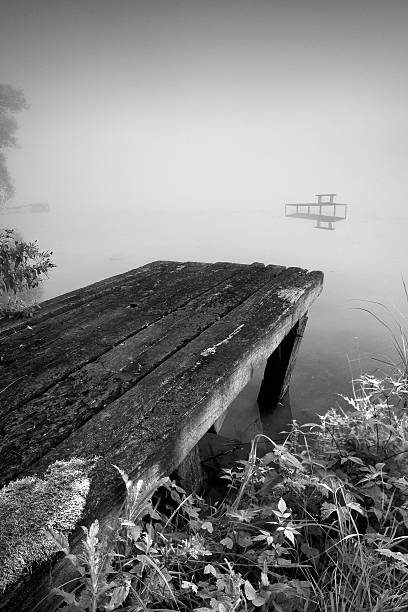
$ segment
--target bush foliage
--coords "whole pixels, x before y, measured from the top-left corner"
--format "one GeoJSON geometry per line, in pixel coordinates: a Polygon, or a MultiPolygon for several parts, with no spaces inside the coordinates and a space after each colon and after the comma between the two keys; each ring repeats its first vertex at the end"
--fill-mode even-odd
{"type": "MultiPolygon", "coordinates": [[[[37,306],[25,303],[20,297],[15,299],[15,294],[37,287],[42,275],[46,275],[49,269],[53,267],[50,257],[52,253],[45,251],[40,251],[36,242],[26,242],[17,239],[14,230],[10,229],[0,228],[0,296],[9,294],[8,304],[0,304],[0,316],[10,316],[31,315],[37,306]]],[[[29,107],[22,91],[7,84],[0,84],[0,207],[14,196],[14,186],[6,165],[6,153],[17,146],[16,132],[18,127],[15,114],[29,107]]]]}
{"type": "Polygon", "coordinates": [[[38,286],[42,274],[47,274],[48,270],[54,266],[51,261],[50,257],[53,253],[45,251],[40,251],[36,243],[28,243],[16,239],[14,230],[8,229],[0,229],[0,295],[3,293],[11,293],[15,294],[38,286]]]}
{"type": "Polygon", "coordinates": [[[38,286],[42,279],[54,265],[51,260],[52,252],[40,251],[36,242],[28,243],[17,239],[14,229],[0,229],[0,296],[8,296],[8,300],[4,303],[0,303],[0,317],[32,316],[39,307],[36,303],[28,303],[21,298],[22,294],[38,286]]]}

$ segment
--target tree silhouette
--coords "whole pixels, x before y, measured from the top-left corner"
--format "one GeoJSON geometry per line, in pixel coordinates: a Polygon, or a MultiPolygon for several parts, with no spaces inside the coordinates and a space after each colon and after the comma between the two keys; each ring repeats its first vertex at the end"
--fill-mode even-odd
{"type": "Polygon", "coordinates": [[[5,204],[14,194],[14,186],[6,165],[7,160],[6,153],[11,149],[17,146],[16,132],[18,127],[15,115],[28,107],[24,94],[21,90],[14,88],[10,85],[6,84],[0,84],[0,206],[5,204]]]}
{"type": "MultiPolygon", "coordinates": [[[[15,295],[31,289],[37,287],[42,275],[46,275],[48,270],[53,267],[50,257],[51,253],[40,251],[36,243],[27,243],[19,239],[13,230],[0,227],[0,295],[15,295]]],[[[0,84],[0,206],[4,205],[14,194],[14,186],[6,165],[6,152],[17,146],[16,133],[18,125],[14,115],[28,107],[23,91],[6,84],[0,84]]],[[[30,307],[20,298],[14,298],[14,302],[9,300],[6,307],[0,305],[0,316],[12,316],[26,313],[31,314],[30,307]]]]}

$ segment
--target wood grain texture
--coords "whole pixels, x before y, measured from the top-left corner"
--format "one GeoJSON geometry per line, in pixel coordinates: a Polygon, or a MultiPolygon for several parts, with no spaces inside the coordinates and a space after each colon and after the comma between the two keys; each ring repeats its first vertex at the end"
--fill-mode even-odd
{"type": "Polygon", "coordinates": [[[57,382],[105,353],[128,337],[183,306],[215,285],[236,273],[238,268],[230,264],[215,264],[208,268],[207,264],[166,262],[160,262],[144,269],[142,274],[137,269],[124,285],[112,287],[113,282],[109,279],[107,293],[100,285],[90,300],[83,298],[80,292],[76,297],[76,302],[70,304],[70,310],[50,314],[39,319],[31,319],[28,326],[0,339],[0,390],[12,385],[0,395],[0,418],[28,400],[38,396],[57,382]]]}
{"type": "Polygon", "coordinates": [[[95,471],[88,504],[87,518],[108,510],[112,499],[121,491],[121,482],[112,464],[118,465],[128,473],[150,482],[175,468],[222,413],[250,379],[252,370],[269,356],[295,324],[306,312],[321,289],[321,275],[297,269],[289,269],[266,283],[238,306],[182,347],[119,397],[108,404],[56,446],[19,473],[42,472],[54,460],[74,456],[102,457],[95,471]]]}
{"type": "MultiPolygon", "coordinates": [[[[218,282],[218,275],[211,270],[213,287],[196,297],[188,286],[183,298],[189,298],[189,302],[145,327],[135,329],[135,334],[127,337],[97,358],[82,367],[75,353],[72,357],[72,364],[67,363],[72,353],[68,353],[66,367],[71,373],[35,398],[22,403],[4,419],[1,432],[0,447],[1,482],[18,477],[20,472],[62,441],[94,415],[125,393],[159,365],[208,328],[216,321],[224,317],[263,285],[266,279],[275,277],[281,269],[275,268],[264,269],[256,266],[246,266],[229,275],[226,281],[218,282]]],[[[42,383],[41,375],[34,383],[38,386],[42,383]]],[[[134,313],[130,313],[133,324],[135,320],[134,313]]],[[[145,320],[149,315],[143,314],[145,320]]]]}

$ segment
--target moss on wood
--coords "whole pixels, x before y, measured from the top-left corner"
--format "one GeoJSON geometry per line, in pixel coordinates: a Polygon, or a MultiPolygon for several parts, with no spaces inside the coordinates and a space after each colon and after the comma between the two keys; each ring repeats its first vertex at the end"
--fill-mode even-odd
{"type": "Polygon", "coordinates": [[[36,476],[20,479],[12,482],[0,490],[0,589],[4,590],[29,570],[34,562],[47,561],[56,551],[56,543],[52,536],[52,531],[65,536],[74,528],[83,511],[90,484],[89,475],[94,464],[93,460],[74,458],[68,461],[57,461],[48,468],[43,479],[36,476]]]}

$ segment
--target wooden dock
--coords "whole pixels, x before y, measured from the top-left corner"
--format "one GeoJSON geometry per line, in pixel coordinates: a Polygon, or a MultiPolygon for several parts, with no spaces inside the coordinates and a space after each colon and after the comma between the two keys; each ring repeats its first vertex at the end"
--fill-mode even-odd
{"type": "Polygon", "coordinates": [[[317,202],[299,203],[291,203],[285,204],[285,216],[288,217],[312,220],[316,221],[315,227],[319,229],[334,230],[333,224],[346,219],[348,204],[340,203],[334,201],[336,194],[316,194],[317,202]]]}
{"type": "MultiPolygon", "coordinates": [[[[252,264],[173,262],[158,261],[42,303],[41,309],[32,319],[21,321],[4,319],[0,321],[0,410],[2,427],[0,445],[1,484],[33,473],[42,474],[54,460],[76,457],[103,457],[96,465],[82,525],[95,518],[104,519],[114,512],[123,496],[124,488],[113,463],[132,476],[150,484],[179,467],[210,428],[215,427],[231,402],[250,379],[255,368],[267,364],[259,399],[264,409],[272,408],[288,384],[307,311],[322,289],[323,273],[272,265],[252,264]]],[[[38,579],[34,585],[7,597],[0,609],[28,611],[45,592],[38,579]]],[[[55,571],[55,581],[67,579],[63,561],[55,571]]],[[[74,546],[79,536],[78,532],[73,538],[74,546]]]]}

